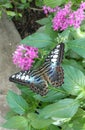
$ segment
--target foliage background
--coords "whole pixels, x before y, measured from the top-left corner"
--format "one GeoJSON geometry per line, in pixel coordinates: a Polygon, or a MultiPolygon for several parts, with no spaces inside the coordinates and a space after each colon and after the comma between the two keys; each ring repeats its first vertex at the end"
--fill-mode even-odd
{"type": "MultiPolygon", "coordinates": [[[[17,86],[21,91],[21,95],[17,95],[17,94],[11,91],[8,92],[7,99],[8,103],[10,107],[10,111],[7,113],[6,118],[7,122],[2,126],[4,127],[12,129],[29,130],[35,130],[39,129],[44,130],[84,130],[85,128],[85,33],[84,31],[85,25],[84,21],[80,28],[76,29],[72,28],[69,28],[64,31],[60,32],[61,31],[54,31],[52,28],[52,23],[51,21],[53,17],[53,13],[51,16],[51,14],[46,17],[42,19],[37,21],[38,23],[42,25],[35,33],[27,37],[20,42],[27,45],[30,45],[39,48],[40,58],[35,62],[34,67],[36,67],[40,65],[44,59],[44,56],[46,56],[54,46],[62,41],[65,43],[65,52],[63,61],[62,65],[64,70],[64,84],[59,88],[54,88],[49,86],[49,91],[47,95],[43,97],[37,94],[33,93],[30,89],[25,86],[17,85],[17,86]]],[[[1,9],[0,14],[4,11],[9,12],[13,7],[13,1],[15,6],[19,9],[31,8],[31,4],[30,3],[31,1],[22,0],[18,2],[16,1],[5,0],[0,2],[0,7],[1,9]]],[[[58,5],[58,6],[62,6],[68,2],[67,0],[40,0],[42,1],[36,0],[37,5],[41,7],[42,5],[46,5],[51,7],[53,8],[58,5]]],[[[81,1],[77,0],[76,1],[72,0],[73,8],[73,10],[76,10],[79,5],[81,1]]],[[[18,12],[15,9],[14,14],[11,15],[14,16],[18,14],[18,16],[22,16],[20,12],[18,12]]],[[[10,14],[13,13],[11,10],[10,14]]]]}

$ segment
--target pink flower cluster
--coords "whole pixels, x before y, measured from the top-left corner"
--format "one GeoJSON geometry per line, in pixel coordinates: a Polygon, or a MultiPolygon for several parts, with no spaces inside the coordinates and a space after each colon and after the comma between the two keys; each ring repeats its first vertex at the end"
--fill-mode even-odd
{"type": "MultiPolygon", "coordinates": [[[[54,11],[55,13],[56,11],[56,13],[52,21],[53,25],[53,29],[56,30],[65,30],[67,28],[72,26],[76,28],[80,27],[80,26],[82,22],[85,18],[85,12],[84,14],[85,6],[85,2],[81,2],[80,7],[75,11],[74,11],[71,9],[72,3],[70,2],[63,7],[65,8],[59,8],[57,7],[54,11]]],[[[47,7],[47,10],[46,7],[47,6],[43,7],[45,13],[52,12],[51,10],[53,9],[49,10],[51,9],[47,7]]]]}
{"type": "Polygon", "coordinates": [[[32,65],[34,62],[34,58],[37,58],[38,56],[38,49],[36,48],[25,45],[22,44],[22,45],[17,46],[17,48],[13,55],[13,63],[19,67],[23,70],[29,70],[32,66],[32,65]]]}
{"type": "Polygon", "coordinates": [[[60,10],[60,7],[56,6],[58,7],[53,8],[45,6],[43,6],[43,10],[45,14],[52,13],[57,11],[60,10]]]}

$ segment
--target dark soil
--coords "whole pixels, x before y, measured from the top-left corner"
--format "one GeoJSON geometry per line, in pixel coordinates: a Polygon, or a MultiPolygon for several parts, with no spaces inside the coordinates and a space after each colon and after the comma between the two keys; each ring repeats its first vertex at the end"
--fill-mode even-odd
{"type": "Polygon", "coordinates": [[[22,14],[22,18],[18,19],[18,20],[15,18],[13,18],[13,22],[14,22],[16,27],[20,34],[22,38],[24,38],[29,35],[35,32],[36,32],[36,30],[41,26],[37,23],[36,22],[36,21],[44,17],[45,17],[45,16],[42,10],[37,11],[35,10],[30,9],[28,10],[24,10],[22,14]]]}

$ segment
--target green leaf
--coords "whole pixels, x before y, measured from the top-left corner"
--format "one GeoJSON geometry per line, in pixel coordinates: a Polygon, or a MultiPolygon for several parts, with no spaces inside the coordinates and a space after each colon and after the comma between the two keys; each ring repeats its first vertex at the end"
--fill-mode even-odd
{"type": "MultiPolygon", "coordinates": [[[[48,24],[45,26],[40,27],[37,31],[38,33],[42,33],[42,32],[48,35],[53,39],[55,39],[57,36],[58,34],[56,30],[55,32],[52,28],[50,24],[48,24]]],[[[54,42],[54,41],[53,40],[53,42],[54,42]]]]}
{"type": "Polygon", "coordinates": [[[2,10],[0,10],[0,19],[2,15],[2,10]]]}
{"type": "Polygon", "coordinates": [[[27,115],[29,116],[28,117],[33,128],[37,129],[41,129],[46,127],[50,125],[50,123],[51,125],[53,121],[51,120],[53,119],[47,119],[39,118],[39,116],[37,114],[31,113],[27,115]]]}
{"type": "Polygon", "coordinates": [[[21,43],[24,44],[31,46],[37,47],[38,48],[42,48],[47,46],[53,43],[51,37],[49,35],[42,33],[35,33],[31,35],[22,40],[21,43]]]}
{"type": "MultiPolygon", "coordinates": [[[[69,59],[73,59],[80,60],[81,58],[81,56],[77,53],[72,50],[69,50],[67,53],[67,57],[69,57],[69,59]]],[[[69,48],[68,47],[68,49],[69,49],[69,48]]]]}
{"type": "Polygon", "coordinates": [[[72,35],[74,38],[75,39],[85,38],[85,32],[83,31],[85,27],[85,25],[83,23],[80,28],[75,28],[77,29],[72,28],[71,32],[72,30],[72,35]],[[83,30],[82,31],[82,29],[83,29],[83,30]]]}
{"type": "Polygon", "coordinates": [[[12,2],[7,2],[3,4],[2,3],[2,7],[7,8],[12,8],[13,7],[11,3],[12,2]]]}
{"type": "Polygon", "coordinates": [[[35,2],[36,6],[41,6],[39,7],[43,6],[43,0],[36,0],[35,2]]]}
{"type": "Polygon", "coordinates": [[[39,33],[43,33],[41,32],[45,33],[45,30],[46,26],[41,26],[37,31],[39,33]]]}
{"type": "Polygon", "coordinates": [[[53,30],[51,24],[49,22],[45,27],[45,33],[49,35],[52,39],[55,39],[57,37],[58,33],[58,32],[53,30]]]}
{"type": "Polygon", "coordinates": [[[27,112],[28,110],[28,105],[26,101],[20,96],[11,91],[9,91],[7,95],[7,101],[12,110],[17,113],[21,115],[27,112]]]}
{"type": "Polygon", "coordinates": [[[53,121],[50,119],[45,119],[35,118],[31,123],[32,126],[36,129],[41,129],[46,127],[50,125],[53,121]]]}
{"type": "Polygon", "coordinates": [[[66,91],[60,90],[58,89],[60,88],[53,90],[51,89],[44,98],[44,95],[43,97],[39,95],[36,95],[34,96],[36,100],[38,100],[44,102],[55,102],[55,101],[63,98],[67,96],[68,95],[64,92],[66,91]]]}
{"type": "Polygon", "coordinates": [[[48,35],[53,39],[55,39],[57,37],[58,33],[58,32],[53,30],[52,28],[52,24],[51,20],[52,22],[52,17],[50,15],[48,18],[44,18],[38,21],[36,21],[42,25],[45,25],[41,27],[37,30],[39,34],[41,32],[42,32],[48,35]]]}
{"type": "Polygon", "coordinates": [[[39,20],[35,21],[41,25],[45,25],[49,23],[50,22],[51,22],[50,18],[49,17],[47,18],[43,18],[39,20]]]}
{"type": "Polygon", "coordinates": [[[24,9],[29,8],[30,4],[29,6],[29,3],[23,3],[25,4],[19,3],[18,8],[23,10],[24,9]]]}
{"type": "Polygon", "coordinates": [[[10,110],[10,111],[6,113],[5,119],[8,120],[8,119],[12,118],[12,117],[17,115],[14,111],[10,110]]]}
{"type": "Polygon", "coordinates": [[[69,94],[76,95],[80,95],[78,94],[85,91],[85,89],[84,91],[85,81],[85,77],[83,73],[77,68],[75,68],[71,66],[67,65],[63,65],[64,69],[64,78],[65,76],[64,80],[64,84],[62,86],[69,94]]]}
{"type": "MultiPolygon", "coordinates": [[[[71,35],[70,32],[72,32],[68,29],[64,30],[61,34],[60,32],[59,36],[63,41],[64,43],[68,43],[66,42],[70,39],[71,35]]],[[[68,44],[65,44],[65,48],[66,50],[66,45],[68,44]]]]}
{"type": "Polygon", "coordinates": [[[82,71],[83,73],[85,71],[83,67],[80,63],[81,62],[76,62],[76,60],[70,59],[72,60],[68,59],[70,60],[65,59],[63,63],[67,65],[73,66],[73,67],[78,69],[82,71]]]}
{"type": "Polygon", "coordinates": [[[44,0],[44,5],[49,6],[52,8],[57,7],[55,6],[60,6],[60,5],[65,3],[65,0],[44,0]]]}
{"type": "Polygon", "coordinates": [[[13,11],[6,11],[7,15],[12,16],[12,17],[16,16],[16,13],[13,11]]]}
{"type": "Polygon", "coordinates": [[[22,93],[29,97],[33,97],[35,94],[31,89],[26,86],[23,85],[23,86],[19,84],[17,84],[17,86],[21,91],[22,93]]]}
{"type": "Polygon", "coordinates": [[[21,116],[15,116],[11,118],[2,126],[5,128],[11,128],[9,129],[13,128],[14,129],[21,128],[25,129],[23,128],[27,127],[28,123],[27,119],[21,116]]]}
{"type": "Polygon", "coordinates": [[[50,125],[47,130],[60,130],[57,126],[53,125],[50,125]]]}
{"type": "Polygon", "coordinates": [[[82,118],[80,117],[85,118],[85,110],[84,110],[80,108],[79,108],[77,112],[73,118],[71,119],[76,120],[82,118]]]}
{"type": "Polygon", "coordinates": [[[69,49],[71,49],[81,56],[85,58],[85,38],[80,38],[82,39],[77,39],[69,42],[68,47],[69,45],[69,49]]]}
{"type": "Polygon", "coordinates": [[[26,3],[26,0],[21,0],[21,1],[23,4],[26,3]]]}
{"type": "Polygon", "coordinates": [[[79,106],[79,103],[76,99],[76,101],[72,99],[65,99],[61,100],[57,102],[47,106],[43,108],[40,112],[39,116],[45,118],[45,119],[50,118],[56,118],[54,117],[61,118],[70,118],[74,116],[74,115],[77,111],[79,106]]]}
{"type": "Polygon", "coordinates": [[[81,109],[80,108],[76,114],[68,124],[64,124],[62,129],[65,130],[85,130],[85,111],[81,109]]]}

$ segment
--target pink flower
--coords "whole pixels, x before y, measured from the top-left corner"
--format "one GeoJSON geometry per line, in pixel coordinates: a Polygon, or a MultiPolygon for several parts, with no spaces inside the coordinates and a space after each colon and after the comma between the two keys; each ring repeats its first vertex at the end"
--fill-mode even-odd
{"type": "Polygon", "coordinates": [[[45,14],[52,13],[57,11],[61,8],[57,6],[58,7],[53,8],[45,6],[43,6],[43,10],[45,14]]]}
{"type": "Polygon", "coordinates": [[[70,7],[71,7],[70,3],[67,5],[65,5],[65,8],[59,10],[56,14],[52,21],[53,23],[53,29],[56,30],[65,30],[68,26],[69,22],[68,18],[70,13],[71,13],[71,11],[70,7]]]}
{"type": "Polygon", "coordinates": [[[84,10],[85,10],[85,2],[81,1],[80,8],[84,10]]]}
{"type": "Polygon", "coordinates": [[[17,48],[13,55],[13,63],[23,70],[29,70],[32,66],[33,62],[34,64],[34,59],[38,57],[38,49],[36,48],[25,45],[22,44],[22,45],[17,46],[17,48]]]}
{"type": "Polygon", "coordinates": [[[72,26],[76,28],[80,27],[80,26],[82,22],[85,18],[85,11],[84,13],[85,9],[85,2],[81,2],[80,7],[75,11],[74,12],[71,8],[72,5],[70,1],[69,3],[64,6],[64,8],[56,7],[53,9],[52,10],[49,6],[49,8],[45,6],[45,8],[43,8],[44,12],[46,11],[46,13],[50,13],[55,12],[55,15],[52,21],[54,31],[55,30],[63,30],[67,29],[67,28],[72,26]]]}

